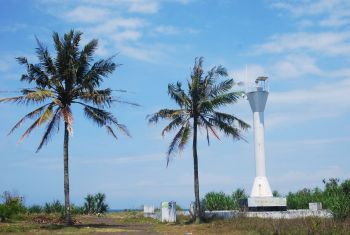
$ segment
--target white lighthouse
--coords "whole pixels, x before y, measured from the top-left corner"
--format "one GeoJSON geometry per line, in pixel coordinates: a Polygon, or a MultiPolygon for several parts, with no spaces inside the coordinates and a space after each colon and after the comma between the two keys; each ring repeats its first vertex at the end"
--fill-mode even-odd
{"type": "Polygon", "coordinates": [[[253,115],[254,140],[255,158],[255,177],[251,193],[250,198],[248,198],[248,206],[249,210],[255,211],[278,210],[286,210],[286,198],[278,198],[273,196],[268,180],[266,176],[265,159],[265,152],[264,129],[264,112],[269,92],[267,88],[267,77],[259,77],[255,80],[255,84],[246,93],[253,115]]]}
{"type": "Polygon", "coordinates": [[[253,87],[252,91],[248,92],[247,95],[253,115],[253,121],[255,150],[256,174],[253,186],[250,197],[273,197],[271,190],[268,180],[266,177],[265,162],[264,123],[264,112],[269,92],[268,92],[265,82],[266,84],[267,77],[258,77],[255,82],[255,87],[253,87]]]}

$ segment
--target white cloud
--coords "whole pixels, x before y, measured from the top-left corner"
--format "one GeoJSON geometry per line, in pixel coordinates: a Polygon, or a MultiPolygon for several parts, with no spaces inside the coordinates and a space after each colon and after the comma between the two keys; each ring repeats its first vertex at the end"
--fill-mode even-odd
{"type": "Polygon", "coordinates": [[[281,60],[274,65],[273,65],[271,69],[272,71],[272,76],[279,79],[290,78],[298,78],[304,75],[322,75],[323,73],[321,69],[317,66],[314,58],[307,56],[303,55],[299,55],[293,54],[295,55],[288,55],[285,59],[281,60]]]}
{"type": "Polygon", "coordinates": [[[259,45],[255,48],[257,48],[256,52],[259,54],[268,53],[273,53],[304,52],[306,51],[311,52],[315,52],[326,55],[332,56],[336,56],[341,55],[348,56],[350,52],[350,32],[326,32],[316,33],[302,32],[300,33],[293,33],[278,35],[271,37],[269,42],[259,45]]]}
{"type": "Polygon", "coordinates": [[[165,161],[165,157],[164,154],[151,154],[149,155],[132,156],[128,157],[118,157],[100,158],[88,159],[80,160],[82,161],[78,164],[93,164],[91,165],[100,164],[114,165],[131,164],[142,164],[148,162],[161,161],[165,161]]]}
{"type": "Polygon", "coordinates": [[[320,169],[316,171],[307,172],[303,171],[289,171],[279,177],[274,179],[273,181],[276,182],[286,183],[290,184],[291,183],[302,182],[305,186],[316,183],[319,184],[321,179],[338,178],[342,178],[344,179],[350,177],[349,173],[344,171],[340,166],[334,165],[336,166],[331,166],[320,169]]]}
{"type": "Polygon", "coordinates": [[[28,27],[28,25],[21,23],[13,23],[15,24],[5,26],[5,25],[0,26],[0,32],[16,32],[20,30],[22,30],[28,27]]]}
{"type": "Polygon", "coordinates": [[[111,35],[111,37],[113,40],[120,41],[136,41],[140,38],[142,34],[138,31],[132,30],[125,30],[127,31],[119,32],[115,33],[111,35]]]}
{"type": "Polygon", "coordinates": [[[295,17],[300,19],[304,21],[306,17],[308,21],[312,21],[320,26],[329,27],[339,27],[347,25],[350,23],[350,2],[347,0],[331,0],[297,1],[291,1],[285,0],[275,2],[271,5],[275,8],[285,10],[290,13],[295,17]]]}
{"type": "Polygon", "coordinates": [[[94,22],[98,22],[103,20],[109,15],[109,11],[105,9],[93,7],[79,6],[74,9],[66,14],[65,15],[64,17],[70,21],[77,22],[90,22],[88,23],[94,22]]]}
{"type": "Polygon", "coordinates": [[[136,1],[130,1],[131,3],[130,7],[129,5],[129,10],[130,12],[139,13],[147,13],[149,14],[158,12],[159,8],[159,3],[156,1],[147,0],[149,1],[138,0],[134,0],[136,1]]]}
{"type": "Polygon", "coordinates": [[[146,25],[146,21],[142,19],[138,18],[124,18],[118,17],[120,18],[116,18],[108,20],[100,24],[95,26],[88,29],[89,32],[96,34],[107,34],[115,32],[119,29],[121,28],[128,29],[133,29],[142,27],[146,25]]]}
{"type": "Polygon", "coordinates": [[[262,65],[254,64],[249,64],[244,68],[239,70],[235,70],[229,71],[229,76],[233,78],[236,81],[234,82],[239,82],[241,81],[249,83],[254,82],[257,77],[267,75],[267,73],[265,69],[262,65]]]}
{"type": "Polygon", "coordinates": [[[268,103],[268,112],[266,120],[266,126],[269,128],[285,125],[287,122],[289,126],[297,123],[301,123],[313,120],[319,120],[325,118],[330,118],[334,119],[346,113],[350,108],[350,79],[346,79],[341,81],[332,83],[322,83],[313,87],[282,92],[271,92],[268,103]]]}
{"type": "Polygon", "coordinates": [[[166,34],[172,35],[174,34],[178,34],[180,32],[179,29],[173,26],[157,26],[154,30],[155,33],[166,34]]]}
{"type": "Polygon", "coordinates": [[[323,83],[314,87],[306,89],[293,90],[284,92],[275,92],[271,93],[269,103],[279,105],[291,105],[308,104],[319,105],[325,107],[333,106],[342,107],[346,107],[350,106],[350,79],[346,79],[339,82],[329,83],[327,84],[323,83]]]}
{"type": "Polygon", "coordinates": [[[120,51],[122,55],[126,55],[132,58],[148,62],[158,62],[163,59],[166,55],[165,52],[169,50],[169,46],[159,45],[146,45],[140,44],[138,45],[132,45],[134,46],[126,45],[119,45],[118,48],[120,51]]]}

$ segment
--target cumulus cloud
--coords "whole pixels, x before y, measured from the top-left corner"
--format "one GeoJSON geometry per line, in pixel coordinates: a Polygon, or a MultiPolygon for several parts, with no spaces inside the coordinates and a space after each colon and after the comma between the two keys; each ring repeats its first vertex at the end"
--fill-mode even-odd
{"type": "Polygon", "coordinates": [[[290,33],[272,36],[268,42],[256,46],[256,50],[255,50],[257,54],[270,53],[284,53],[305,51],[308,52],[316,52],[325,55],[330,56],[349,55],[350,51],[350,32],[322,32],[318,33],[304,32],[299,32],[297,33],[290,33]]]}
{"type": "Polygon", "coordinates": [[[74,9],[73,10],[68,12],[64,17],[68,20],[74,22],[97,22],[101,21],[105,19],[105,17],[109,15],[109,11],[105,9],[101,8],[90,7],[84,6],[79,6],[74,9]]]}
{"type": "Polygon", "coordinates": [[[325,0],[305,1],[307,0],[297,1],[285,0],[283,1],[277,1],[273,2],[272,6],[280,10],[284,10],[292,14],[292,16],[302,20],[301,21],[305,20],[305,18],[308,18],[308,21],[312,21],[316,24],[320,26],[327,27],[339,27],[347,25],[350,23],[350,2],[347,0],[325,0]]]}

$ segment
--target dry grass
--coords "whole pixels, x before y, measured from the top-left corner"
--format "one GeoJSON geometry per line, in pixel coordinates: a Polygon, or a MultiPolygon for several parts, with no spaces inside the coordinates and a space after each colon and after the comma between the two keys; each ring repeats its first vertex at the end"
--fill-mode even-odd
{"type": "Polygon", "coordinates": [[[58,215],[49,215],[46,220],[44,215],[26,216],[21,220],[10,222],[12,223],[0,223],[0,233],[6,233],[11,232],[37,234],[69,234],[73,233],[84,234],[167,234],[267,234],[350,234],[350,219],[341,221],[330,219],[311,218],[301,219],[284,219],[276,220],[272,219],[250,218],[239,218],[228,220],[212,220],[198,225],[190,223],[189,217],[180,216],[176,224],[164,224],[152,219],[143,217],[142,213],[134,212],[123,212],[119,213],[112,213],[102,217],[92,216],[78,216],[75,218],[78,223],[74,226],[66,227],[59,223],[58,215]],[[42,219],[45,223],[39,223],[42,219]]]}
{"type": "Polygon", "coordinates": [[[296,219],[272,219],[250,218],[242,218],[244,217],[227,220],[214,220],[199,225],[193,224],[179,224],[156,226],[155,230],[160,233],[165,234],[299,234],[350,234],[350,220],[340,221],[329,219],[314,218],[296,219]]]}

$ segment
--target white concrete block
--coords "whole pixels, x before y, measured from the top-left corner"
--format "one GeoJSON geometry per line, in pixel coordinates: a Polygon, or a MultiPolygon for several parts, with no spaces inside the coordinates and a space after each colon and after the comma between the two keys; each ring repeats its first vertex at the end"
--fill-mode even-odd
{"type": "Polygon", "coordinates": [[[155,209],[154,206],[146,205],[144,205],[144,213],[154,213],[155,209]]]}
{"type": "Polygon", "coordinates": [[[249,198],[248,199],[248,207],[285,207],[287,204],[286,198],[280,197],[251,197],[249,198]]]}
{"type": "Polygon", "coordinates": [[[314,203],[309,203],[309,210],[314,211],[322,210],[322,203],[320,202],[312,202],[314,203]]]}
{"type": "Polygon", "coordinates": [[[161,205],[161,221],[164,222],[169,222],[171,223],[176,222],[176,202],[162,202],[161,205]]]}

